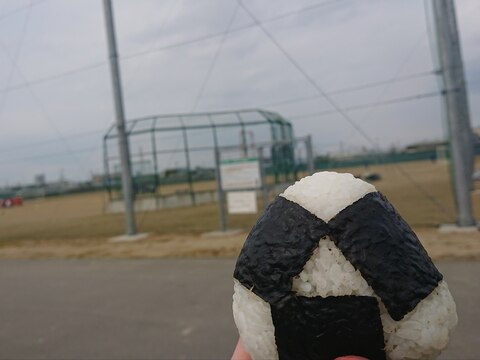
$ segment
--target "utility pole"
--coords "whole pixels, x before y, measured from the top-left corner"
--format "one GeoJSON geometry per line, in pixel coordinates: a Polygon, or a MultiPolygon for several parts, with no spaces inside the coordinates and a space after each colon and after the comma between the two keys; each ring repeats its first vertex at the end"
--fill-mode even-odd
{"type": "Polygon", "coordinates": [[[471,192],[474,158],[473,136],[470,123],[468,102],[465,84],[462,58],[458,33],[454,4],[453,0],[431,0],[432,5],[439,64],[441,68],[444,94],[443,99],[446,108],[450,146],[452,173],[457,211],[457,225],[461,227],[474,226],[476,223],[472,212],[471,192]]]}
{"type": "Polygon", "coordinates": [[[125,128],[125,120],[120,73],[116,43],[113,12],[111,0],[103,0],[107,35],[113,91],[116,119],[119,148],[121,165],[121,169],[122,189],[125,207],[126,225],[127,235],[136,235],[136,229],[134,207],[133,188],[129,146],[125,128]]]}

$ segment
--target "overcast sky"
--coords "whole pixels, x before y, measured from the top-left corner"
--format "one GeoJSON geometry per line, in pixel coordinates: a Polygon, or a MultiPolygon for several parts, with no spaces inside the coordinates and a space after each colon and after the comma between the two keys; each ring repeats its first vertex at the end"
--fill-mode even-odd
{"type": "MultiPolygon", "coordinates": [[[[156,114],[260,107],[279,112],[293,122],[296,136],[312,134],[316,153],[337,152],[341,149],[357,149],[371,145],[338,114],[314,115],[332,108],[291,64],[257,26],[250,26],[253,20],[232,0],[113,0],[127,119],[156,114]],[[224,32],[231,22],[231,32],[227,35],[202,95],[195,106],[202,83],[222,40],[222,35],[168,49],[172,44],[224,32]],[[291,102],[287,100],[310,96],[310,100],[291,102]]],[[[68,179],[87,179],[91,173],[102,173],[102,136],[114,120],[114,116],[102,0],[0,0],[0,185],[32,182],[35,174],[45,173],[49,181],[57,180],[62,173],[68,179]]],[[[389,79],[430,72],[436,68],[432,57],[424,1],[420,0],[244,0],[245,4],[323,90],[329,92],[389,79]],[[294,12],[309,7],[308,11],[294,12]]],[[[349,115],[383,148],[443,138],[440,97],[433,96],[412,101],[350,111],[349,115]]],[[[457,0],[456,4],[470,103],[471,119],[474,126],[480,126],[480,0],[457,0]]],[[[429,74],[376,87],[332,95],[333,99],[343,108],[438,91],[437,77],[429,74]]]]}

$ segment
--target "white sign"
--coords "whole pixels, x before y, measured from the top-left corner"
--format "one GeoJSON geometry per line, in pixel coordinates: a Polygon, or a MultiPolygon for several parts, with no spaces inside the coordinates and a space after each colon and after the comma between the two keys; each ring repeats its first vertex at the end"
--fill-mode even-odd
{"type": "Polygon", "coordinates": [[[243,159],[222,161],[220,165],[221,181],[222,189],[225,190],[253,189],[261,187],[261,179],[259,161],[255,158],[245,158],[243,159]]]}
{"type": "Polygon", "coordinates": [[[237,191],[233,192],[227,192],[227,198],[228,210],[229,214],[252,214],[257,213],[257,209],[256,192],[254,191],[237,191]]]}

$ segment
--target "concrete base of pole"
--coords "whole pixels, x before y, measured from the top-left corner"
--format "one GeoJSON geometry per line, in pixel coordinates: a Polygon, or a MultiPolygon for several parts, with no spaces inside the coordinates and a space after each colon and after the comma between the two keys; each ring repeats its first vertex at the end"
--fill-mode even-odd
{"type": "Polygon", "coordinates": [[[109,242],[115,243],[132,242],[138,241],[147,238],[149,234],[147,233],[137,233],[139,234],[131,235],[122,235],[113,237],[109,239],[109,242]]]}
{"type": "Polygon", "coordinates": [[[241,234],[246,230],[242,229],[232,229],[230,230],[222,231],[220,230],[208,232],[201,234],[202,239],[203,238],[213,238],[230,237],[241,234]]]}
{"type": "Polygon", "coordinates": [[[465,233],[478,232],[479,230],[478,224],[477,226],[467,226],[461,227],[456,224],[441,224],[438,230],[441,233],[465,233]]]}

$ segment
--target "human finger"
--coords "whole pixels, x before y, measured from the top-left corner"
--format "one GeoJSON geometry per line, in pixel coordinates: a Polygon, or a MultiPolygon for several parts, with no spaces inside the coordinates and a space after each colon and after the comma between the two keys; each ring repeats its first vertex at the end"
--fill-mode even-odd
{"type": "Polygon", "coordinates": [[[231,360],[252,360],[249,354],[244,349],[240,339],[239,340],[233,354],[231,360]]]}

